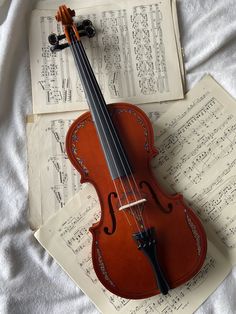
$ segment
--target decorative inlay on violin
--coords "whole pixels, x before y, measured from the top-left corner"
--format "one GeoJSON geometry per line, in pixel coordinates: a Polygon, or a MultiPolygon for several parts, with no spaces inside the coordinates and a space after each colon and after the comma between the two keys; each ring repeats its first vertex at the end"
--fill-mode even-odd
{"type": "Polygon", "coordinates": [[[154,144],[153,130],[150,122],[146,115],[137,107],[131,104],[121,103],[106,105],[105,101],[87,57],[81,41],[81,35],[95,36],[95,31],[91,22],[87,20],[83,21],[78,29],[73,20],[74,12],[64,5],[59,7],[56,17],[57,21],[62,22],[67,43],[60,46],[59,41],[63,36],[50,35],[50,42],[55,50],[70,47],[83,86],[90,111],[79,117],[72,125],[67,133],[66,148],[69,159],[81,175],[81,182],[89,182],[93,184],[97,192],[101,206],[101,219],[90,228],[93,237],[92,256],[94,269],[101,283],[109,290],[119,296],[131,299],[139,299],[149,297],[160,293],[167,294],[169,290],[183,284],[194,276],[200,269],[205,259],[207,246],[205,232],[200,221],[190,208],[186,206],[181,195],[168,195],[160,188],[153,175],[150,166],[151,159],[157,154],[154,144]]]}

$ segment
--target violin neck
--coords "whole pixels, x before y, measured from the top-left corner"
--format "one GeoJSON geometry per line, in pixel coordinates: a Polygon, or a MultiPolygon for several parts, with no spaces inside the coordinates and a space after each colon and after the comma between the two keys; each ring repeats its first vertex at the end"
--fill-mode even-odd
{"type": "Polygon", "coordinates": [[[116,130],[112,121],[106,105],[106,103],[91,66],[81,41],[76,39],[72,33],[72,38],[70,46],[79,74],[80,78],[90,110],[97,132],[101,144],[112,179],[123,177],[131,174],[131,168],[126,155],[122,146],[116,130]]]}

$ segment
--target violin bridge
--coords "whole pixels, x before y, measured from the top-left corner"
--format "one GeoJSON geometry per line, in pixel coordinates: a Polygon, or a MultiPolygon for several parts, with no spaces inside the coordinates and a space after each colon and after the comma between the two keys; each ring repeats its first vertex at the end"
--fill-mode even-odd
{"type": "Polygon", "coordinates": [[[147,200],[143,198],[144,199],[139,200],[135,202],[132,202],[128,204],[124,205],[119,208],[119,210],[123,210],[129,208],[143,203],[147,201],[147,200]]]}

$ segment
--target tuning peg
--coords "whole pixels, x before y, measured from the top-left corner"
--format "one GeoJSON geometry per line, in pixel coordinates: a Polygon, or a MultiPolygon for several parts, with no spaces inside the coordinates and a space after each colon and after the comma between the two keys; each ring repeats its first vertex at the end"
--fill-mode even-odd
{"type": "Polygon", "coordinates": [[[81,24],[83,28],[86,33],[86,35],[90,38],[94,36],[96,32],[94,27],[92,23],[89,19],[84,19],[86,20],[83,20],[81,24]]]}
{"type": "Polygon", "coordinates": [[[96,31],[93,25],[91,25],[86,27],[85,26],[85,31],[87,36],[90,38],[95,36],[96,32],[96,31]]]}
{"type": "Polygon", "coordinates": [[[85,28],[91,26],[92,26],[92,24],[91,20],[87,19],[86,19],[82,21],[82,25],[84,29],[85,28]]]}
{"type": "Polygon", "coordinates": [[[62,50],[70,46],[69,45],[68,43],[63,43],[65,44],[60,44],[52,45],[50,48],[51,52],[57,52],[62,50]]]}
{"type": "Polygon", "coordinates": [[[54,46],[59,44],[59,41],[65,38],[65,35],[64,34],[60,35],[58,35],[54,33],[53,33],[49,35],[48,38],[49,43],[54,46]]]}

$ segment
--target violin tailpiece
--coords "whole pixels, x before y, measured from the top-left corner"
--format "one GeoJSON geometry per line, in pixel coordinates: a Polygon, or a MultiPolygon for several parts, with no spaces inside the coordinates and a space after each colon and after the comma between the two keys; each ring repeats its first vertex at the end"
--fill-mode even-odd
{"type": "Polygon", "coordinates": [[[148,258],[153,268],[155,275],[157,283],[157,286],[161,293],[164,295],[168,294],[169,289],[170,289],[167,281],[158,261],[156,245],[155,232],[154,228],[149,228],[142,232],[134,233],[133,236],[134,239],[138,245],[138,249],[143,251],[144,253],[148,258]]]}

